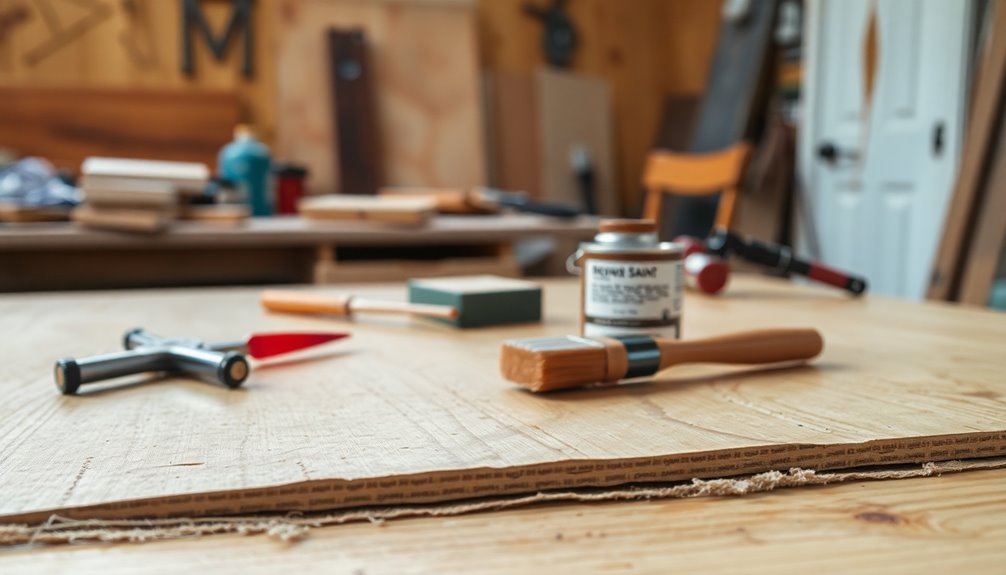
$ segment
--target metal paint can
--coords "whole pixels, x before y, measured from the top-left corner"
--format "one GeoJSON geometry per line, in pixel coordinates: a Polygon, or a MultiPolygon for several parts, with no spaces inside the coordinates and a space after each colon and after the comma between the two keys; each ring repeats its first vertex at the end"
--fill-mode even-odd
{"type": "Polygon", "coordinates": [[[650,220],[615,219],[602,221],[594,241],[581,243],[577,252],[571,256],[567,268],[581,276],[581,334],[585,336],[610,336],[642,334],[666,338],[680,338],[684,281],[683,262],[684,247],[676,243],[659,241],[655,223],[650,220]]]}

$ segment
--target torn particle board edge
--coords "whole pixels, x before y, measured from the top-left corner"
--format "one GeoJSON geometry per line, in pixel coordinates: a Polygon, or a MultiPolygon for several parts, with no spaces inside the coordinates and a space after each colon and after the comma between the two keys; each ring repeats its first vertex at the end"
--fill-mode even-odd
{"type": "Polygon", "coordinates": [[[997,432],[968,433],[822,445],[808,444],[780,444],[677,454],[660,457],[645,457],[602,460],[570,460],[514,467],[455,469],[382,477],[311,480],[262,488],[182,494],[81,506],[67,506],[0,516],[0,522],[38,524],[54,515],[74,519],[121,519],[213,516],[254,513],[310,512],[366,506],[428,504],[490,496],[512,496],[557,489],[604,488],[633,483],[650,483],[726,477],[794,467],[828,470],[986,457],[1006,456],[1006,430],[997,432]]]}
{"type": "Polygon", "coordinates": [[[538,504],[566,502],[601,502],[708,497],[741,496],[788,488],[830,485],[843,482],[889,480],[937,476],[942,474],[1006,468],[1006,457],[925,463],[919,466],[854,469],[826,473],[795,467],[786,472],[770,471],[748,476],[704,480],[697,478],[685,483],[635,486],[604,490],[575,490],[549,491],[517,496],[487,498],[442,504],[353,509],[333,513],[269,515],[249,515],[151,520],[147,519],[124,520],[74,519],[53,515],[38,523],[0,525],[0,545],[52,545],[74,543],[136,543],[219,534],[266,535],[284,541],[297,541],[307,536],[310,529],[366,521],[381,523],[387,520],[422,517],[441,517],[488,511],[498,511],[538,504]]]}

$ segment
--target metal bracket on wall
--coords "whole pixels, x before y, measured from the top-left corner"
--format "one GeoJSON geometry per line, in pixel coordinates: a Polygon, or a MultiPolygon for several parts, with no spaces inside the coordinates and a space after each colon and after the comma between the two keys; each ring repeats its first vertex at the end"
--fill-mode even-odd
{"type": "Polygon", "coordinates": [[[233,0],[233,10],[221,35],[215,37],[202,11],[199,0],[180,0],[182,9],[182,48],[181,71],[189,76],[194,73],[192,28],[196,27],[215,58],[221,62],[224,58],[227,47],[239,24],[244,28],[242,47],[242,74],[246,77],[252,77],[254,72],[252,52],[253,38],[253,29],[251,25],[251,0],[233,0]]]}
{"type": "Polygon", "coordinates": [[[544,25],[542,44],[547,61],[553,66],[559,68],[567,68],[571,66],[573,52],[577,44],[577,34],[570,18],[564,9],[567,0],[552,0],[551,5],[545,8],[540,7],[529,3],[524,5],[525,13],[540,20],[544,25]]]}

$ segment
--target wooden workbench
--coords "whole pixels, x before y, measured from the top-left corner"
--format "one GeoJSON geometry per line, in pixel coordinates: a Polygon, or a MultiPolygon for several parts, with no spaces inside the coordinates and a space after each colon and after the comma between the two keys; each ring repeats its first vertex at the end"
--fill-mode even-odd
{"type": "Polygon", "coordinates": [[[512,251],[513,242],[523,239],[546,238],[562,241],[560,249],[567,250],[577,241],[591,238],[597,231],[596,219],[588,217],[564,220],[528,215],[513,214],[498,216],[439,216],[420,228],[404,228],[368,222],[317,222],[294,217],[258,218],[240,224],[176,221],[166,233],[150,235],[91,230],[67,223],[0,224],[0,291],[314,282],[391,281],[420,276],[489,273],[513,275],[521,273],[512,251]]]}
{"type": "MultiPolygon", "coordinates": [[[[540,397],[520,393],[487,372],[481,381],[458,377],[465,367],[437,371],[443,352],[468,350],[467,363],[492,362],[498,339],[567,331],[575,323],[574,282],[548,283],[545,325],[468,331],[461,336],[424,326],[361,322],[353,327],[359,347],[318,364],[291,365],[261,376],[242,393],[195,382],[136,383],[78,398],[57,397],[45,372],[49,354],[93,353],[117,338],[114,328],[131,318],[220,337],[248,325],[325,329],[324,320],[257,315],[252,289],[13,295],[0,305],[7,345],[0,376],[8,400],[0,409],[0,469],[30,477],[33,470],[56,470],[65,459],[65,474],[42,473],[29,488],[6,489],[8,508],[53,488],[54,504],[93,495],[99,487],[119,496],[141,474],[179,484],[195,474],[219,470],[229,482],[252,471],[242,463],[255,452],[224,438],[254,437],[274,448],[262,462],[288,457],[283,430],[295,431],[320,408],[292,411],[283,389],[298,386],[302,395],[326,388],[354,401],[336,419],[366,418],[371,399],[384,410],[406,406],[426,413],[401,412],[401,430],[382,444],[432,448],[421,459],[463,454],[476,460],[495,450],[509,457],[537,441],[567,442],[561,453],[592,448],[590,440],[641,445],[656,432],[679,434],[662,442],[708,441],[740,431],[749,416],[776,440],[791,433],[823,443],[892,433],[909,425],[931,434],[1002,429],[1004,325],[1000,314],[941,305],[849,298],[830,290],[804,289],[774,280],[739,277],[720,298],[686,295],[685,332],[692,337],[762,324],[811,323],[821,328],[828,343],[823,357],[810,369],[749,373],[679,370],[655,383],[540,397]],[[411,352],[394,366],[378,353],[376,335],[389,346],[412,330],[423,335],[422,353],[411,352]],[[50,440],[72,420],[96,423],[101,431],[79,428],[70,447],[50,440]],[[354,367],[376,361],[390,369],[366,388],[354,367]],[[577,421],[592,413],[593,437],[575,445],[577,421]],[[259,424],[240,434],[229,429],[246,412],[259,424]],[[425,439],[406,429],[406,422],[440,432],[425,439]],[[182,406],[178,421],[165,421],[165,402],[182,406]],[[845,403],[848,387],[864,392],[862,405],[845,403]],[[428,374],[404,385],[394,380],[420,369],[428,374]],[[121,434],[131,428],[148,440],[131,442],[121,434]],[[110,417],[100,412],[128,408],[129,417],[110,417]],[[714,412],[740,408],[727,421],[714,412]],[[432,410],[428,392],[445,401],[432,410]],[[870,421],[848,419],[866,409],[870,421]],[[331,383],[307,375],[322,370],[331,383]],[[467,434],[480,440],[464,450],[467,434]],[[226,412],[226,421],[201,419],[226,412]],[[74,337],[87,325],[91,338],[74,337]],[[40,449],[26,454],[26,441],[40,449]]],[[[263,537],[220,536],[136,545],[41,548],[0,551],[0,572],[130,572],[153,566],[166,572],[200,569],[238,573],[328,569],[340,572],[669,572],[924,572],[999,573],[1006,557],[1006,469],[921,478],[787,489],[741,497],[608,503],[564,503],[466,515],[351,524],[312,530],[301,543],[282,543],[263,537]]],[[[306,476],[333,453],[315,427],[311,442],[299,444],[297,461],[306,476]]],[[[363,424],[338,445],[369,445],[363,424]]],[[[369,294],[393,297],[401,287],[366,288],[369,294]]],[[[991,434],[985,455],[1004,456],[991,434]]],[[[356,451],[362,465],[368,452],[356,451]]]]}

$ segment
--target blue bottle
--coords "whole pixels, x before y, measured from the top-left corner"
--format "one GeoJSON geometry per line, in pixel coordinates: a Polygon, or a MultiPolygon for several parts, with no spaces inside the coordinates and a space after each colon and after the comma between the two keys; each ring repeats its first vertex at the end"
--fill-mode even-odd
{"type": "Polygon", "coordinates": [[[218,157],[218,170],[221,177],[235,183],[250,206],[253,216],[268,216],[272,214],[272,198],[269,184],[271,161],[269,148],[256,139],[248,125],[238,125],[234,131],[234,140],[222,148],[218,157]]]}

